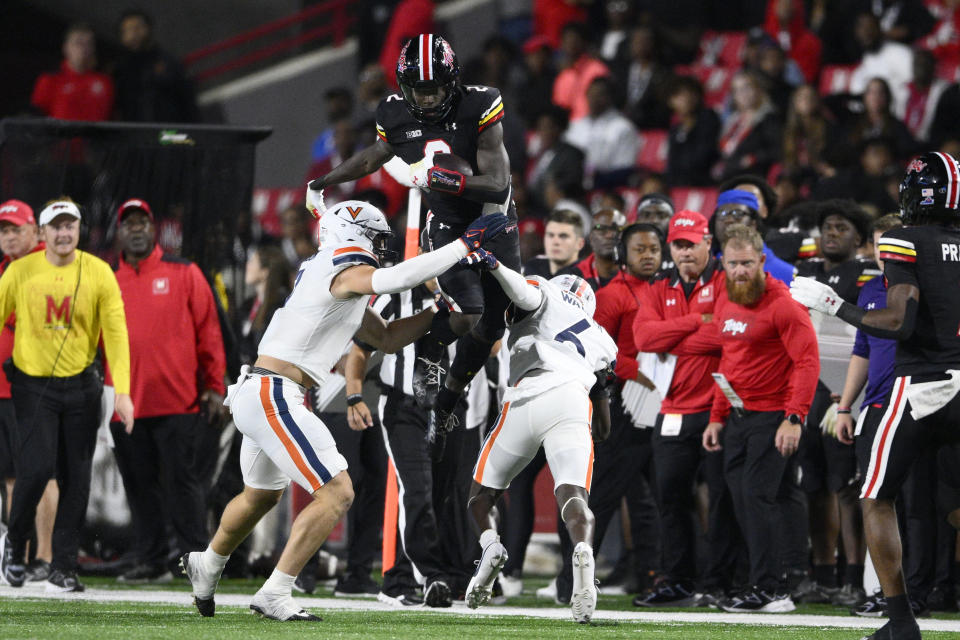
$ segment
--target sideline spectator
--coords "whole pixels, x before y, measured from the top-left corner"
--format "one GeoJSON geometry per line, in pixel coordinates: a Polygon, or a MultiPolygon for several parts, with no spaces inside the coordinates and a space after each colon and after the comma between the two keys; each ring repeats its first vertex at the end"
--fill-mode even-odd
{"type": "Polygon", "coordinates": [[[720,130],[720,121],[717,113],[703,104],[703,88],[699,81],[691,76],[681,76],[675,79],[668,101],[674,124],[670,127],[667,159],[666,180],[672,186],[703,186],[712,184],[710,170],[717,158],[717,142],[720,130]]]}
{"type": "Polygon", "coordinates": [[[552,93],[556,75],[552,58],[553,52],[546,38],[539,36],[532,36],[523,45],[524,79],[518,91],[518,102],[514,107],[523,118],[526,128],[535,128],[538,116],[553,106],[552,93]]]}
{"type": "MultiPolygon", "coordinates": [[[[8,200],[0,205],[0,250],[4,254],[0,264],[1,275],[13,261],[33,252],[45,251],[45,243],[39,241],[38,230],[32,208],[24,202],[17,200],[8,200]]],[[[7,376],[3,374],[0,378],[0,477],[5,483],[4,509],[0,516],[5,522],[9,522],[10,508],[15,482],[15,471],[14,462],[19,444],[18,431],[10,384],[7,376]]],[[[52,534],[59,492],[56,480],[50,478],[38,505],[36,521],[36,543],[31,551],[32,560],[26,567],[26,582],[43,582],[49,577],[52,554],[52,534]]],[[[14,346],[15,314],[11,314],[4,324],[0,333],[0,363],[11,358],[14,346]]]]}
{"type": "Polygon", "coordinates": [[[925,0],[861,0],[860,5],[866,7],[877,19],[885,37],[908,45],[930,32],[936,22],[935,18],[927,8],[925,0]]]}
{"type": "Polygon", "coordinates": [[[895,160],[903,161],[913,153],[917,145],[905,124],[894,115],[893,97],[890,86],[883,78],[877,77],[868,81],[863,94],[864,112],[854,122],[849,135],[849,147],[857,151],[861,150],[859,146],[867,140],[884,137],[892,141],[895,160]]]}
{"type": "Polygon", "coordinates": [[[49,203],[38,216],[46,251],[33,253],[13,262],[0,278],[0,317],[7,318],[16,311],[19,330],[14,335],[12,391],[21,446],[15,460],[17,478],[12,502],[9,531],[0,541],[4,577],[11,586],[22,587],[25,577],[24,552],[35,518],[37,505],[50,479],[56,477],[60,491],[53,533],[53,556],[47,589],[64,593],[85,590],[76,575],[80,529],[85,517],[91,477],[91,466],[99,421],[102,380],[94,362],[101,335],[116,389],[115,409],[128,430],[134,427],[134,407],[130,397],[130,367],[128,339],[122,298],[115,276],[105,261],[78,249],[81,213],[75,202],[63,196],[49,203]]]}
{"type": "Polygon", "coordinates": [[[548,180],[552,179],[563,185],[583,185],[585,153],[577,147],[563,140],[563,135],[568,126],[568,114],[565,109],[552,105],[537,117],[535,135],[531,136],[528,152],[528,169],[526,175],[526,182],[531,199],[536,207],[548,210],[546,191],[548,180]]]}
{"type": "Polygon", "coordinates": [[[382,41],[382,47],[379,57],[379,63],[384,72],[389,86],[394,90],[398,89],[396,77],[397,63],[402,46],[408,39],[415,38],[421,34],[435,32],[434,13],[434,0],[400,0],[394,9],[385,36],[382,41]]]}
{"type": "Polygon", "coordinates": [[[734,110],[723,126],[718,143],[720,159],[713,171],[717,180],[725,180],[744,171],[765,175],[772,165],[779,160],[782,149],[782,129],[780,121],[767,94],[755,73],[741,71],[736,74],[731,83],[731,93],[734,110]]]}
{"type": "Polygon", "coordinates": [[[709,423],[703,433],[703,447],[712,452],[723,450],[725,474],[737,514],[737,520],[746,538],[750,565],[748,590],[719,604],[727,612],[788,612],[796,609],[781,580],[781,564],[778,529],[784,483],[789,483],[788,460],[799,448],[802,424],[814,393],[819,364],[816,336],[807,312],[793,301],[786,286],[763,271],[762,239],[756,230],[731,226],[723,249],[726,286],[719,293],[711,327],[723,350],[718,372],[725,377],[716,385],[709,423]]]}
{"type": "Polygon", "coordinates": [[[114,104],[114,84],[110,76],[94,70],[97,65],[95,33],[89,25],[79,23],[69,26],[64,37],[63,48],[64,59],[59,72],[42,74],[35,83],[30,101],[31,105],[47,116],[64,120],[103,121],[110,119],[114,104]]]}
{"type": "MultiPolygon", "coordinates": [[[[758,209],[759,205],[755,195],[747,191],[733,189],[719,193],[717,206],[710,220],[710,229],[715,238],[714,248],[718,249],[725,244],[727,237],[727,229],[734,225],[746,226],[760,232],[760,225],[758,209]]],[[[796,268],[791,264],[777,257],[772,250],[763,245],[762,250],[765,257],[764,270],[788,286],[796,273],[796,268]]]]}
{"type": "MultiPolygon", "coordinates": [[[[311,147],[311,163],[315,165],[325,162],[336,152],[335,133],[337,123],[352,118],[354,110],[354,101],[353,94],[345,87],[333,87],[324,93],[324,108],[327,126],[313,141],[311,147]]],[[[377,104],[385,96],[381,95],[377,100],[377,104]]]]}
{"type": "Polygon", "coordinates": [[[626,222],[625,216],[618,210],[612,209],[602,209],[593,214],[593,224],[589,236],[591,252],[588,256],[576,264],[579,273],[591,286],[596,291],[603,287],[620,272],[620,268],[617,256],[620,231],[626,222]]]}
{"type": "Polygon", "coordinates": [[[569,273],[580,275],[576,266],[579,254],[585,244],[581,218],[576,212],[565,210],[556,210],[548,216],[544,233],[544,247],[545,255],[536,257],[523,264],[523,272],[525,276],[538,275],[548,279],[554,276],[569,273]]]}
{"type": "Polygon", "coordinates": [[[125,306],[130,346],[135,428],[127,434],[121,421],[110,423],[115,445],[114,451],[129,502],[136,541],[136,564],[117,579],[130,584],[171,582],[172,577],[167,564],[189,550],[202,547],[207,537],[205,491],[194,461],[199,452],[196,447],[198,431],[217,427],[223,414],[224,379],[226,363],[223,342],[212,291],[200,269],[191,262],[166,254],[156,243],[156,229],[151,208],[145,200],[131,198],[120,205],[117,214],[117,240],[121,253],[116,275],[125,306]],[[168,526],[173,530],[176,548],[168,548],[168,526]]]}
{"type": "Polygon", "coordinates": [[[603,76],[593,79],[587,91],[589,110],[586,116],[572,122],[565,136],[565,140],[585,153],[585,181],[590,188],[605,188],[625,185],[635,168],[639,142],[636,128],[614,104],[614,84],[611,78],[603,76]]]}
{"type": "Polygon", "coordinates": [[[200,121],[193,86],[180,62],[174,57],[160,48],[154,38],[152,18],[141,10],[129,10],[122,14],[119,23],[119,36],[125,52],[119,58],[114,74],[117,90],[117,106],[120,119],[135,122],[190,123],[200,121]]]}
{"type": "Polygon", "coordinates": [[[572,22],[563,27],[562,32],[561,49],[564,61],[564,66],[557,76],[553,86],[552,97],[554,104],[569,110],[571,123],[586,116],[590,111],[587,97],[588,89],[596,78],[609,75],[608,67],[588,51],[590,43],[590,34],[586,23],[572,22]]]}
{"type": "Polygon", "coordinates": [[[662,193],[653,192],[643,195],[637,202],[633,222],[651,224],[659,229],[665,238],[667,234],[669,221],[675,213],[674,204],[670,197],[662,193]]]}
{"type": "Polygon", "coordinates": [[[298,206],[292,206],[281,212],[282,233],[281,248],[289,264],[294,271],[298,270],[301,263],[316,253],[315,235],[310,232],[311,217],[298,206]]]}
{"type": "Polygon", "coordinates": [[[700,331],[712,318],[724,277],[719,262],[711,256],[711,237],[705,217],[695,212],[682,209],[671,220],[667,240],[675,267],[641,293],[633,327],[633,336],[637,349],[642,352],[675,355],[674,372],[656,420],[652,439],[655,477],[654,488],[660,513],[663,581],[651,590],[634,598],[634,606],[696,606],[700,601],[696,594],[698,585],[707,602],[715,604],[726,597],[726,590],[731,588],[736,558],[736,533],[732,525],[732,506],[723,475],[722,455],[702,451],[701,443],[713,396],[712,374],[719,364],[719,350],[713,342],[700,340],[700,331]],[[707,549],[708,564],[697,572],[693,518],[693,489],[699,468],[706,481],[709,494],[707,549]]]}
{"type": "Polygon", "coordinates": [[[240,316],[245,318],[241,330],[240,361],[244,364],[252,364],[256,359],[259,342],[274,312],[278,309],[289,294],[292,281],[292,274],[289,264],[280,248],[272,245],[260,245],[252,250],[246,263],[244,285],[253,289],[254,295],[242,308],[240,316]]]}
{"type": "MultiPolygon", "coordinates": [[[[670,117],[667,94],[672,78],[672,72],[660,62],[657,56],[658,49],[654,29],[648,25],[640,25],[632,29],[625,43],[628,55],[621,61],[612,63],[611,68],[618,87],[624,92],[623,112],[634,124],[638,129],[661,129],[669,127],[670,117]]],[[[613,0],[607,5],[616,4],[628,4],[623,0],[613,0]]]]}
{"type": "Polygon", "coordinates": [[[925,144],[930,140],[931,127],[942,96],[949,86],[946,81],[936,76],[936,61],[930,51],[918,50],[914,52],[913,69],[913,80],[907,86],[907,97],[904,110],[902,114],[904,124],[915,140],[925,144]]]}
{"type": "Polygon", "coordinates": [[[783,163],[785,172],[796,172],[803,185],[809,190],[820,178],[830,177],[836,173],[835,162],[830,147],[836,145],[841,136],[838,128],[832,120],[827,118],[823,108],[820,96],[812,85],[804,85],[797,88],[792,95],[787,115],[783,141],[783,163]]]}

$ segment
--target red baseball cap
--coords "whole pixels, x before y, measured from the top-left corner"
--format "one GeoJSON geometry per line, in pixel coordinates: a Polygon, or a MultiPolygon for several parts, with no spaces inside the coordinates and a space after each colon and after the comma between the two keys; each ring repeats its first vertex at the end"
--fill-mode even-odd
{"type": "Polygon", "coordinates": [[[24,202],[15,199],[11,199],[0,204],[0,222],[8,222],[20,227],[25,224],[36,224],[32,208],[24,202]]]}
{"type": "Polygon", "coordinates": [[[549,38],[543,35],[534,35],[525,41],[522,47],[524,53],[529,54],[543,48],[551,49],[551,46],[549,38]]]}
{"type": "Polygon", "coordinates": [[[117,214],[117,222],[119,225],[125,214],[132,210],[141,210],[147,214],[151,221],[154,221],[154,216],[150,207],[146,201],[137,198],[133,198],[125,201],[119,206],[117,214]]]}
{"type": "Polygon", "coordinates": [[[705,235],[709,233],[707,220],[704,216],[697,212],[689,210],[680,210],[670,219],[667,240],[668,243],[678,240],[686,240],[694,243],[698,243],[702,241],[705,235]]]}

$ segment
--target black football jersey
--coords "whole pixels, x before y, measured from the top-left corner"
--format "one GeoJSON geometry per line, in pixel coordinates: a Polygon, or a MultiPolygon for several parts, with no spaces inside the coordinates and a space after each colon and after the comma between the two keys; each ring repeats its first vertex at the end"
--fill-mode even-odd
{"type": "MultiPolygon", "coordinates": [[[[461,94],[454,109],[444,122],[436,123],[421,122],[410,114],[400,93],[391,94],[379,103],[376,113],[376,128],[378,137],[390,145],[396,155],[409,165],[418,162],[429,153],[452,153],[469,162],[474,173],[478,174],[477,159],[477,141],[480,133],[503,118],[504,110],[499,90],[481,85],[457,86],[461,94]]],[[[440,222],[467,224],[482,214],[483,203],[441,192],[425,191],[424,198],[428,207],[440,222]]]]}
{"type": "Polygon", "coordinates": [[[895,362],[895,374],[901,376],[942,372],[948,369],[960,369],[960,229],[933,225],[894,228],[882,236],[878,248],[889,285],[908,284],[918,287],[920,293],[915,328],[911,336],[898,343],[895,362]]]}
{"type": "Polygon", "coordinates": [[[882,274],[877,264],[872,260],[858,257],[842,263],[829,271],[825,270],[825,261],[821,258],[812,258],[797,265],[798,275],[812,278],[833,288],[847,303],[856,304],[858,299],[860,288],[868,281],[882,274]]]}

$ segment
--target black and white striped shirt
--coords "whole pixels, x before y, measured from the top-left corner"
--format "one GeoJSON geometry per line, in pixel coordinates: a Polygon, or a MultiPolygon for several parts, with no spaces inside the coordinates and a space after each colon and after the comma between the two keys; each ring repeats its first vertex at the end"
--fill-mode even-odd
{"type": "MultiPolygon", "coordinates": [[[[372,304],[373,309],[387,322],[397,319],[412,316],[421,311],[430,307],[433,303],[433,294],[423,285],[395,294],[378,296],[372,304]]],[[[392,354],[384,354],[380,369],[380,381],[385,386],[384,393],[388,393],[394,388],[410,396],[414,395],[412,386],[413,372],[416,355],[415,342],[392,354]]],[[[447,369],[454,352],[451,344],[441,362],[441,367],[447,369]]]]}

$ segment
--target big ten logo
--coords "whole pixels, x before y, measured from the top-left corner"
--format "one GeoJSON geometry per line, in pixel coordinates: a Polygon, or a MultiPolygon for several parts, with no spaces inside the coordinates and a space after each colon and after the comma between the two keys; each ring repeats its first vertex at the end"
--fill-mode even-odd
{"type": "Polygon", "coordinates": [[[45,323],[48,328],[60,328],[71,324],[72,309],[71,304],[72,300],[72,296],[65,296],[58,304],[53,297],[49,293],[46,297],[46,314],[45,323]]]}

